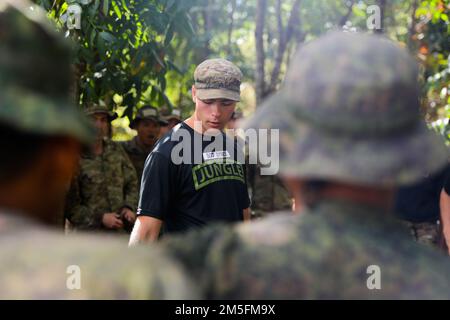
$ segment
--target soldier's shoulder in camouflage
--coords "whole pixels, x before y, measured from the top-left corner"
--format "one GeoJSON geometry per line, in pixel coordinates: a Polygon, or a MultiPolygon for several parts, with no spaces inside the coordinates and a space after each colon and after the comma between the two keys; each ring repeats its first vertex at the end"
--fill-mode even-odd
{"type": "Polygon", "coordinates": [[[43,228],[21,219],[0,215],[1,225],[0,240],[2,244],[0,258],[1,263],[0,282],[0,299],[198,299],[200,295],[196,287],[178,264],[159,249],[147,247],[128,249],[125,241],[110,237],[95,235],[74,235],[68,236],[43,228]]]}

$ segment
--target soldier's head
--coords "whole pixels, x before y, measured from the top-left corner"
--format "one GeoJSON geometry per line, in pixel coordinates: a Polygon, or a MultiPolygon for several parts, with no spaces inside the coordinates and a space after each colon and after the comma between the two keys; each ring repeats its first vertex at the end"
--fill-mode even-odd
{"type": "Polygon", "coordinates": [[[0,148],[3,152],[0,158],[0,207],[30,215],[45,222],[53,222],[57,216],[56,210],[61,209],[70,180],[77,166],[81,144],[90,142],[92,131],[83,115],[69,100],[71,79],[70,74],[70,49],[64,39],[54,32],[54,27],[48,23],[45,13],[38,6],[22,0],[5,0],[0,3],[0,90],[0,148]]]}
{"type": "Polygon", "coordinates": [[[346,197],[363,201],[377,201],[382,195],[391,195],[395,185],[412,183],[427,172],[434,172],[446,163],[448,154],[442,140],[428,130],[420,114],[419,102],[418,69],[414,59],[403,48],[381,36],[334,32],[303,46],[293,60],[281,90],[266,101],[246,126],[252,128],[278,128],[280,132],[280,172],[287,180],[298,202],[304,200],[305,191],[313,190],[338,197],[346,197]]]}
{"type": "Polygon", "coordinates": [[[85,114],[90,118],[96,129],[97,135],[97,140],[101,140],[104,138],[111,138],[112,133],[111,122],[119,116],[114,112],[110,111],[106,106],[99,104],[90,104],[85,110],[85,114]]]}
{"type": "Polygon", "coordinates": [[[156,142],[159,137],[160,130],[161,126],[167,124],[166,120],[161,119],[159,115],[158,109],[149,105],[141,107],[138,111],[134,119],[130,123],[130,128],[136,130],[138,135],[139,140],[144,146],[148,147],[152,147],[156,142]]]}
{"type": "Polygon", "coordinates": [[[167,121],[168,127],[169,131],[170,130],[183,120],[181,120],[181,114],[180,110],[174,109],[173,109],[171,113],[163,118],[167,121]]]}
{"type": "Polygon", "coordinates": [[[196,121],[201,121],[203,131],[210,129],[217,129],[222,130],[230,119],[237,102],[240,101],[240,87],[242,75],[241,71],[232,63],[224,59],[209,59],[198,65],[194,73],[194,84],[192,88],[192,94],[193,100],[196,105],[195,110],[194,117],[196,121]]]}

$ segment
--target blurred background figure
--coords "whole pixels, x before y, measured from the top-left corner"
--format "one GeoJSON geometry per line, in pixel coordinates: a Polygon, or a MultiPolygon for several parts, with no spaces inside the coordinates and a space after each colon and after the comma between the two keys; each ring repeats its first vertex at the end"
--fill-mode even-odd
{"type": "Polygon", "coordinates": [[[177,109],[172,109],[171,113],[166,112],[167,114],[162,116],[166,122],[166,124],[162,125],[161,128],[160,137],[162,137],[163,136],[179,123],[182,122],[181,113],[181,111],[177,109]]]}
{"type": "Polygon", "coordinates": [[[439,202],[441,191],[444,185],[445,178],[450,168],[446,167],[436,173],[430,174],[424,177],[415,184],[401,187],[397,189],[395,200],[395,212],[399,218],[403,220],[410,230],[413,237],[416,241],[434,246],[438,243],[440,211],[439,202]]]}
{"type": "Polygon", "coordinates": [[[89,106],[84,113],[90,117],[96,129],[96,139],[92,148],[85,150],[81,157],[78,171],[72,182],[67,198],[65,213],[74,230],[109,231],[126,231],[130,233],[136,217],[136,208],[138,200],[138,183],[136,171],[126,153],[119,143],[110,140],[110,124],[118,115],[108,110],[106,106],[96,105],[89,106]]]}
{"type": "Polygon", "coordinates": [[[152,150],[160,135],[160,129],[168,123],[160,117],[158,109],[157,108],[147,105],[138,109],[137,114],[130,124],[130,128],[137,131],[137,135],[128,141],[122,142],[123,147],[127,153],[136,171],[138,178],[138,186],[139,188],[145,161],[148,155],[152,150]]]}
{"type": "Polygon", "coordinates": [[[71,66],[69,46],[47,21],[46,14],[30,2],[19,0],[1,0],[0,6],[0,148],[4,151],[0,159],[0,299],[182,299],[198,297],[197,291],[189,279],[171,259],[153,248],[130,251],[123,242],[103,236],[65,236],[60,232],[51,230],[62,210],[65,196],[72,176],[76,170],[82,145],[89,146],[96,136],[89,122],[69,99],[72,78],[70,74],[71,66]]]}
{"type": "Polygon", "coordinates": [[[440,194],[440,215],[441,219],[440,232],[440,237],[438,240],[438,244],[440,248],[444,250],[450,254],[450,172],[447,172],[447,175],[445,179],[443,187],[440,194]]]}

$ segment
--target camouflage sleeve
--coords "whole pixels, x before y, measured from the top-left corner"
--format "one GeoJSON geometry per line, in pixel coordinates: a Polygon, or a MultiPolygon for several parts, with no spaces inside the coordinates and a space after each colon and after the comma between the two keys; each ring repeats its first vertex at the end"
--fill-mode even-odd
{"type": "Polygon", "coordinates": [[[100,227],[102,224],[102,214],[96,214],[86,206],[83,203],[80,191],[79,174],[77,174],[72,180],[70,188],[66,197],[65,208],[65,213],[66,217],[72,224],[78,228],[85,228],[87,229],[100,227]]]}
{"type": "Polygon", "coordinates": [[[131,161],[125,151],[120,144],[119,147],[123,156],[122,167],[123,165],[124,179],[124,202],[123,207],[128,207],[134,212],[136,212],[138,201],[139,194],[138,193],[138,180],[136,170],[133,165],[131,161]]]}
{"type": "MultiPolygon", "coordinates": [[[[187,272],[198,284],[206,299],[214,299],[222,297],[228,289],[237,287],[233,277],[236,273],[228,267],[234,264],[232,262],[241,242],[234,228],[229,225],[215,224],[199,230],[194,230],[185,234],[167,237],[163,238],[161,245],[164,251],[180,262],[187,272]]],[[[244,270],[236,272],[246,272],[244,270]]]]}

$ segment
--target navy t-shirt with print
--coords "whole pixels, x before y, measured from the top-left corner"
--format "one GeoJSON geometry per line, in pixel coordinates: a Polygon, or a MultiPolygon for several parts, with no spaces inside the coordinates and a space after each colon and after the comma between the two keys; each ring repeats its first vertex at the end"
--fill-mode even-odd
{"type": "Polygon", "coordinates": [[[198,133],[183,122],[179,124],[162,138],[158,142],[146,160],[142,179],[138,215],[150,216],[162,220],[165,233],[183,231],[196,227],[200,227],[213,221],[234,222],[243,221],[243,209],[248,208],[250,203],[245,178],[245,169],[242,159],[242,150],[237,144],[237,140],[229,137],[222,132],[217,136],[208,136],[198,133]]]}

